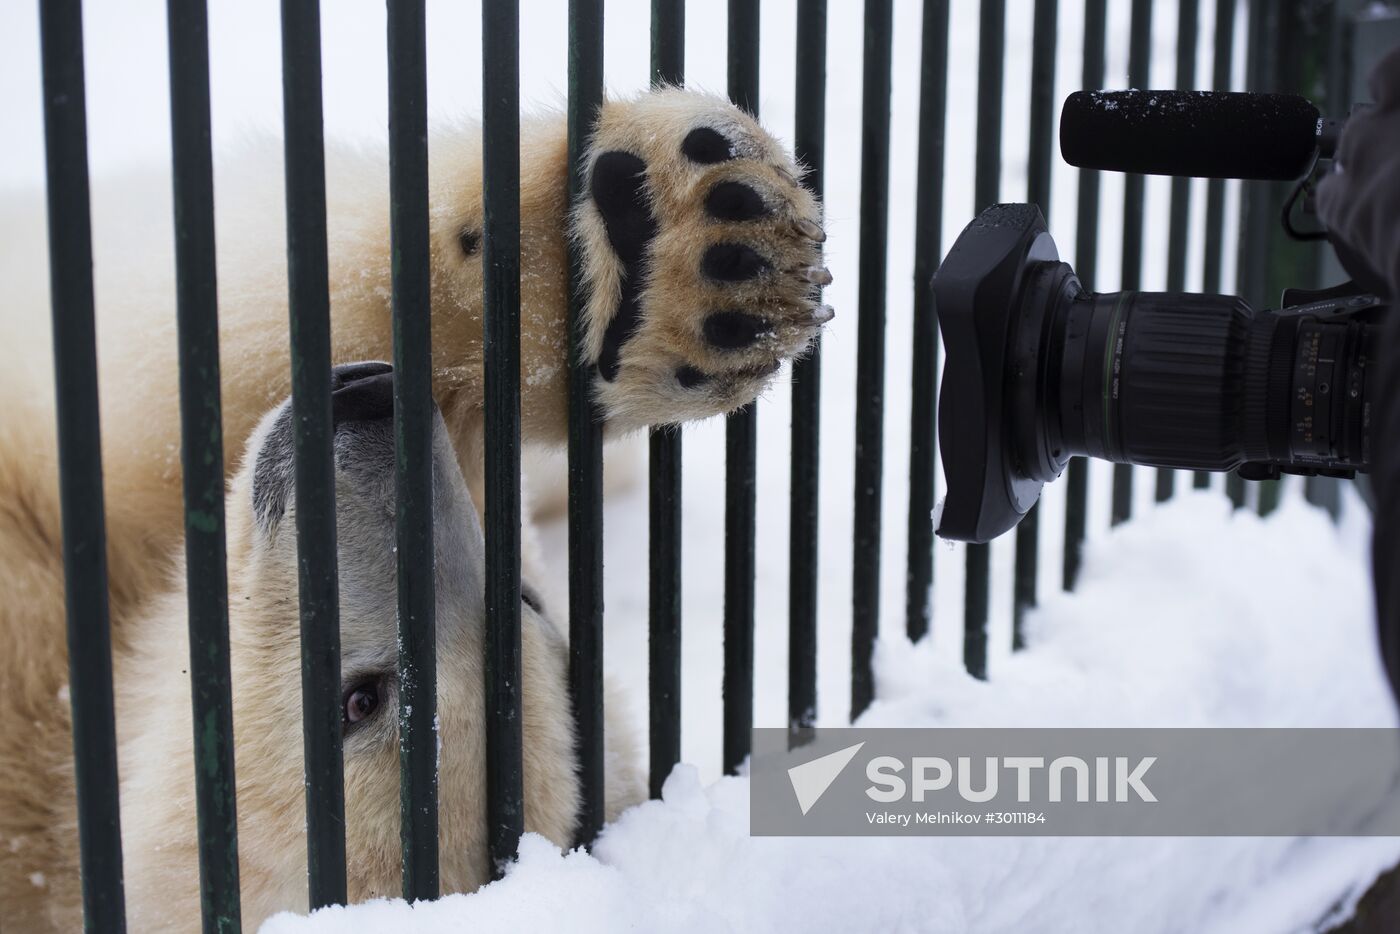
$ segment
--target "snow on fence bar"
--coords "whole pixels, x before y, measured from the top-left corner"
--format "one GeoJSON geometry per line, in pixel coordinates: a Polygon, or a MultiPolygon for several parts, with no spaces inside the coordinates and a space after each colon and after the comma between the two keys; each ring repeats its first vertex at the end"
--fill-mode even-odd
{"type": "MultiPolygon", "coordinates": [[[[124,930],[97,384],[80,0],[40,3],[53,318],[73,726],[84,908],[89,930],[124,930]]],[[[206,3],[170,2],[169,22],[184,484],[203,924],[208,932],[240,929],[223,498],[206,3]]],[[[317,0],[282,0],[282,37],[289,291],[292,348],[309,906],[343,903],[346,897],[339,632],[319,7],[317,0]]],[[[438,897],[436,710],[425,0],[388,0],[390,154],[403,896],[411,901],[438,897]]],[[[519,0],[484,0],[483,65],[485,335],[486,382],[486,713],[489,854],[497,873],[515,856],[521,832],[519,0]]],[[[854,720],[875,698],[871,663],[878,624],[888,203],[892,0],[866,0],[859,279],[850,710],[854,720]]],[[[950,0],[925,0],[922,20],[905,628],[912,640],[931,630],[938,337],[928,283],[941,255],[950,0]]],[[[583,356],[581,262],[570,243],[570,398],[568,436],[569,689],[576,720],[581,791],[578,843],[590,844],[604,821],[602,429],[583,356]]],[[[650,437],[650,792],[659,797],[662,783],[680,758],[681,429],[662,425],[650,437]]],[[[727,417],[724,574],[723,770],[735,773],[748,754],[753,712],[756,402],[727,417]]],[[[816,720],[818,414],[820,411],[820,346],[794,364],[789,575],[789,725],[796,735],[816,720]]],[[[583,192],[587,136],[603,100],[603,0],[569,0],[568,149],[570,198],[583,192]]],[[[797,0],[795,152],[818,196],[824,188],[827,0],[797,0]]],[[[975,202],[979,210],[1000,200],[1006,0],[983,0],[980,6],[975,202]]],[[[1035,0],[1028,197],[1050,213],[1057,0],[1035,0]]],[[[757,115],[759,88],[759,0],[728,0],[728,96],[757,115]]],[[[990,582],[988,546],[968,546],[964,606],[964,666],[985,679],[990,582]]],[[[652,84],[684,83],[684,0],[652,0],[652,84]]],[[[1086,532],[1087,470],[1082,458],[1070,463],[1061,585],[1073,589],[1086,532]]],[[[1036,600],[1039,526],[1034,511],[1017,531],[1013,641],[1022,646],[1021,619],[1036,600]]],[[[1094,281],[1100,203],[1097,173],[1081,172],[1076,255],[1081,278],[1094,281]]],[[[1205,206],[1205,291],[1219,291],[1226,247],[1224,182],[1211,181],[1205,206]]],[[[1136,288],[1142,264],[1144,180],[1128,178],[1121,263],[1124,288],[1136,288]]],[[[1172,184],[1168,289],[1185,288],[1190,185],[1172,184]]],[[[1104,85],[1107,0],[1086,3],[1082,86],[1104,85]]],[[[1178,10],[1177,84],[1194,88],[1200,0],[1181,0],[1178,10]]],[[[1216,0],[1212,86],[1231,86],[1235,0],[1216,0]]],[[[1129,83],[1146,87],[1152,0],[1132,0],[1129,83]]],[[[1114,470],[1114,523],[1130,518],[1131,467],[1114,470]]],[[[1169,470],[1157,474],[1157,499],[1173,494],[1169,470]]],[[[1228,487],[1237,505],[1244,501],[1238,480],[1228,487]]],[[[1251,84],[1262,81],[1251,55],[1251,84]]]]}

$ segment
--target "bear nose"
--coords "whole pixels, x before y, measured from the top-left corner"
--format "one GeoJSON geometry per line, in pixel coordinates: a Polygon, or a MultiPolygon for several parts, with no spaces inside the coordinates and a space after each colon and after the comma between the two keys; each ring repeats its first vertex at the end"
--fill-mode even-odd
{"type": "Polygon", "coordinates": [[[333,423],[337,426],[345,422],[382,420],[391,418],[393,413],[393,370],[391,365],[381,362],[362,362],[333,367],[333,423]]]}

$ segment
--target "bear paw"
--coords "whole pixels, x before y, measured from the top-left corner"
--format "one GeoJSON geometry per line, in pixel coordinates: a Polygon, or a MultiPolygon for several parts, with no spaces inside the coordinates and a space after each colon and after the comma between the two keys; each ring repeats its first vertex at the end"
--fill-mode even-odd
{"type": "Polygon", "coordinates": [[[581,247],[586,359],[595,367],[594,392],[611,424],[625,428],[684,421],[730,411],[755,399],[786,359],[800,353],[834,313],[820,302],[819,289],[832,279],[821,263],[820,205],[797,180],[799,172],[789,154],[748,115],[724,99],[674,88],[603,106],[586,158],[586,186],[572,217],[573,235],[581,247]]]}

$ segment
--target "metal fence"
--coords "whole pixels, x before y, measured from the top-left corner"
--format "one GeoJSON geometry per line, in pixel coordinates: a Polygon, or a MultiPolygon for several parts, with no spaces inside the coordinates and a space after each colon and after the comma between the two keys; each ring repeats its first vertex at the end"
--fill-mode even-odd
{"type": "MultiPolygon", "coordinates": [[[[94,930],[124,929],[99,436],[80,0],[42,0],[41,31],[71,697],[86,926],[94,930]]],[[[224,534],[207,22],[203,0],[170,0],[171,122],[174,142],[182,439],[201,883],[205,930],[232,931],[240,927],[224,534]]],[[[309,895],[312,908],[346,901],[330,349],[318,0],[282,0],[287,235],[299,553],[309,895]]],[[[403,894],[410,900],[439,895],[435,720],[425,0],[388,0],[403,894]]],[[[502,867],[513,856],[521,833],[519,10],[517,0],[485,0],[482,55],[485,211],[487,789],[492,863],[502,867]]],[[[851,717],[859,715],[875,696],[871,661],[878,626],[893,0],[866,0],[859,244],[851,717]]],[[[950,0],[925,0],[922,15],[905,630],[922,639],[931,627],[938,336],[928,283],[941,254],[950,0]]],[[[587,844],[603,824],[602,433],[580,348],[580,259],[570,255],[571,406],[568,436],[570,693],[576,717],[582,803],[578,842],[587,844]]],[[[680,758],[680,428],[664,425],[650,432],[650,793],[680,758]]],[[[756,403],[728,416],[724,556],[723,768],[734,772],[748,753],[753,718],[756,403]]],[[[794,732],[816,717],[820,347],[793,365],[788,716],[794,732]]],[[[1100,207],[1099,176],[1082,172],[1076,205],[1058,204],[1049,183],[1056,122],[1057,0],[1035,0],[1031,77],[1029,198],[1050,212],[1076,211],[1078,230],[1074,253],[1087,282],[1095,281],[1100,207]]],[[[1004,0],[981,0],[974,193],[978,210],[999,200],[1007,20],[1004,0]]],[[[569,0],[568,145],[571,198],[584,186],[582,152],[602,98],[603,0],[569,0]]],[[[819,196],[824,184],[826,0],[798,0],[795,150],[819,196]]],[[[1309,15],[1280,0],[1257,0],[1249,18],[1249,83],[1321,96],[1268,51],[1271,23],[1304,29],[1309,15]]],[[[755,115],[759,99],[759,0],[729,0],[729,95],[755,115]]],[[[988,546],[966,549],[965,667],[986,678],[990,579],[988,546]]],[[[684,83],[684,0],[652,0],[651,74],[655,83],[684,83]]],[[[1087,535],[1088,472],[1081,459],[1068,468],[1064,551],[1057,559],[1065,589],[1073,589],[1087,535]]],[[[1271,193],[1246,192],[1241,292],[1257,303],[1274,283],[1251,252],[1266,241],[1271,193]]],[[[1015,536],[1014,637],[1035,600],[1040,565],[1035,511],[1015,536]]],[[[1224,183],[1210,182],[1205,202],[1204,289],[1219,291],[1226,253],[1224,183]]],[[[1123,287],[1136,288],[1142,279],[1144,179],[1129,177],[1123,213],[1123,287]]],[[[1216,0],[1206,85],[1230,87],[1237,12],[1235,0],[1216,0]]],[[[1082,86],[1104,85],[1108,0],[1086,0],[1082,86]]],[[[1190,184],[1171,185],[1169,288],[1184,288],[1189,239],[1190,184]]],[[[1131,0],[1129,83],[1147,86],[1153,0],[1131,0]]],[[[1196,88],[1199,0],[1180,0],[1177,85],[1196,88]]],[[[1112,522],[1131,518],[1133,468],[1114,470],[1112,522]]],[[[1156,498],[1173,494],[1174,476],[1161,470],[1156,498]]]]}

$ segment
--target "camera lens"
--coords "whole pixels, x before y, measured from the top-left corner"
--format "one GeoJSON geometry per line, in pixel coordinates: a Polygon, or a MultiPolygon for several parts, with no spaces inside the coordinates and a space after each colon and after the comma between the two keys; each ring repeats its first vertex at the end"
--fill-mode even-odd
{"type": "Polygon", "coordinates": [[[1248,462],[1319,468],[1363,468],[1369,463],[1366,395],[1368,327],[1352,319],[1328,320],[1336,303],[1322,302],[1281,312],[1254,313],[1239,297],[1176,293],[1123,292],[1098,294],[1084,291],[1066,263],[1038,263],[1027,270],[1010,371],[1014,452],[1020,469],[1035,479],[1050,480],[1071,454],[1127,463],[1202,470],[1227,470],[1248,462]]]}
{"type": "Polygon", "coordinates": [[[1059,257],[1039,210],[1028,204],[990,207],[963,231],[931,282],[946,354],[939,410],[939,438],[948,490],[937,534],[951,539],[986,542],[1013,527],[1035,502],[1043,488],[1075,454],[1150,466],[1219,471],[1246,466],[1258,477],[1273,472],[1356,471],[1369,467],[1370,399],[1374,399],[1372,353],[1379,299],[1342,291],[1287,295],[1281,312],[1255,312],[1235,296],[1143,292],[1091,293],[1059,257]]]}

